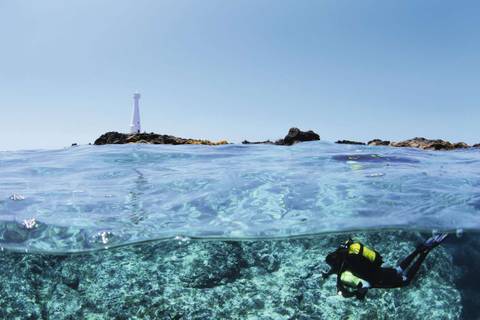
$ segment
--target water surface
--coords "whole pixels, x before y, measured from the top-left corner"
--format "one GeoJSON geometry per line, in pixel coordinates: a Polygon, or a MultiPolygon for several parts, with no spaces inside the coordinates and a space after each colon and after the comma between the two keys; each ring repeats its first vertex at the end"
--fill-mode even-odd
{"type": "Polygon", "coordinates": [[[127,145],[86,146],[56,150],[0,152],[0,246],[11,250],[60,253],[84,251],[177,236],[225,239],[240,239],[277,238],[345,231],[398,228],[410,230],[477,230],[480,225],[480,152],[476,149],[445,152],[434,152],[403,148],[338,145],[325,142],[309,142],[288,147],[264,145],[189,146],[127,145]]]}

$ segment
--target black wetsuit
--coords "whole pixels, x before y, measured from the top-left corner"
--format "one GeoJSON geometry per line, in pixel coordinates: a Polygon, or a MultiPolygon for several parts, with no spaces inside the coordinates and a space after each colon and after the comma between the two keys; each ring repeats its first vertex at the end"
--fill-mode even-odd
{"type": "Polygon", "coordinates": [[[418,248],[402,260],[399,266],[401,270],[394,268],[380,268],[380,269],[374,280],[371,284],[373,288],[396,288],[405,286],[410,284],[413,279],[417,273],[421,265],[425,259],[430,250],[418,248]]]}
{"type": "Polygon", "coordinates": [[[338,264],[332,266],[329,272],[323,274],[324,279],[333,274],[337,274],[337,290],[345,297],[350,297],[355,296],[360,299],[364,298],[369,288],[396,288],[405,286],[410,284],[430,250],[420,247],[404,258],[399,265],[399,268],[387,268],[379,266],[375,266],[364,257],[360,255],[352,254],[347,254],[346,250],[339,249],[335,252],[340,260],[338,264]],[[367,288],[360,286],[353,291],[345,286],[340,279],[341,274],[346,271],[349,271],[357,277],[366,281],[371,285],[367,288]]]}

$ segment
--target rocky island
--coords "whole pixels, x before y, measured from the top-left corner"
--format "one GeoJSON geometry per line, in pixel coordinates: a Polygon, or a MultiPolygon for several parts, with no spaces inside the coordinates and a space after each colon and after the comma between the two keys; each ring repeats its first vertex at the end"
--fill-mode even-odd
{"type": "MultiPolygon", "coordinates": [[[[116,144],[142,143],[149,144],[163,144],[180,145],[185,144],[208,145],[214,146],[223,145],[230,143],[225,140],[215,142],[207,140],[175,137],[171,135],[164,135],[153,133],[135,133],[129,134],[116,132],[108,132],[100,136],[94,143],[95,145],[116,144]]],[[[471,146],[463,142],[459,142],[453,143],[445,140],[437,139],[427,139],[420,136],[415,138],[397,142],[379,139],[374,139],[367,142],[367,143],[349,140],[339,140],[334,143],[342,144],[401,147],[417,148],[425,150],[452,150],[470,148],[479,148],[480,144],[476,144],[471,146]]],[[[243,140],[242,144],[265,144],[286,146],[290,146],[300,142],[312,141],[316,141],[320,140],[320,135],[311,130],[303,131],[295,127],[291,127],[284,138],[273,141],[269,140],[252,142],[247,140],[243,140]]]]}
{"type": "MultiPolygon", "coordinates": [[[[428,139],[421,137],[417,137],[412,139],[396,142],[392,142],[387,140],[375,139],[368,142],[367,145],[372,146],[381,146],[402,147],[417,148],[425,150],[450,150],[470,148],[468,144],[461,142],[454,143],[447,141],[439,139],[428,139]]],[[[335,143],[344,144],[365,145],[365,143],[361,142],[352,141],[346,140],[340,140],[335,143]]],[[[475,147],[479,147],[480,143],[472,146],[475,147]]]]}
{"type": "Polygon", "coordinates": [[[164,135],[153,133],[138,133],[130,134],[115,132],[107,132],[99,137],[94,143],[95,145],[116,144],[140,143],[151,144],[167,144],[178,145],[185,144],[208,145],[224,145],[229,143],[225,140],[214,142],[207,140],[184,138],[177,137],[170,135],[164,135]]]}
{"type": "Polygon", "coordinates": [[[428,150],[448,150],[469,148],[470,146],[463,142],[452,143],[448,141],[446,141],[439,139],[434,140],[423,138],[416,137],[416,138],[411,139],[399,142],[394,142],[390,143],[391,146],[396,147],[407,147],[418,148],[428,150]]]}
{"type": "Polygon", "coordinates": [[[271,140],[256,142],[252,142],[245,140],[241,144],[264,144],[283,145],[290,146],[296,143],[301,142],[312,141],[316,141],[320,140],[320,136],[312,130],[306,131],[302,131],[299,129],[294,127],[290,128],[288,133],[283,139],[279,139],[274,142],[270,141],[271,140]]]}

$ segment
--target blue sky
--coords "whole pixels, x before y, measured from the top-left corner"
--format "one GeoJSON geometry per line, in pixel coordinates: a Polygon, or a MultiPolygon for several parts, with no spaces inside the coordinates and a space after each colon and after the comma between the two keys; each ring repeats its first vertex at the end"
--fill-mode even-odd
{"type": "Polygon", "coordinates": [[[366,140],[377,138],[397,140],[420,136],[478,143],[480,109],[480,3],[473,1],[230,1],[219,0],[191,1],[89,1],[10,1],[0,0],[0,113],[0,149],[62,147],[74,142],[89,143],[105,131],[127,131],[131,115],[132,94],[136,89],[142,93],[141,107],[142,125],[145,130],[192,138],[225,139],[235,142],[282,137],[291,126],[314,130],[327,140],[345,139],[366,140]]]}

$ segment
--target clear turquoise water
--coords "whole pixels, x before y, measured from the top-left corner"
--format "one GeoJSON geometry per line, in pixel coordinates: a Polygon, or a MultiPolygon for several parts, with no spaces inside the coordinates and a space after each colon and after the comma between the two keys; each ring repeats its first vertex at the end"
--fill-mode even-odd
{"type": "Polygon", "coordinates": [[[480,151],[429,152],[416,149],[338,145],[325,142],[310,142],[288,147],[258,145],[192,146],[113,145],[101,146],[86,146],[56,150],[0,152],[0,246],[8,249],[49,252],[76,252],[177,236],[231,239],[284,237],[343,231],[397,228],[413,230],[455,229],[476,230],[480,227],[480,151]],[[36,227],[25,229],[24,220],[35,219],[36,227]],[[10,200],[12,194],[19,194],[24,200],[10,200]]]}
{"type": "Polygon", "coordinates": [[[84,146],[59,150],[0,152],[0,319],[429,319],[479,319],[480,218],[480,150],[433,152],[400,148],[337,145],[326,142],[310,142],[288,147],[262,145],[184,146],[123,145],[119,146],[84,146]],[[443,231],[452,233],[444,244],[430,253],[415,280],[409,287],[389,290],[371,289],[364,302],[337,296],[334,279],[322,280],[321,271],[327,269],[324,257],[351,236],[380,251],[387,266],[393,266],[434,232],[443,231]]]}

